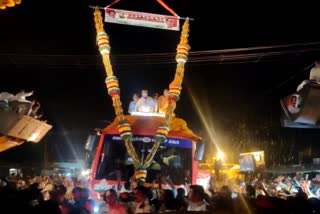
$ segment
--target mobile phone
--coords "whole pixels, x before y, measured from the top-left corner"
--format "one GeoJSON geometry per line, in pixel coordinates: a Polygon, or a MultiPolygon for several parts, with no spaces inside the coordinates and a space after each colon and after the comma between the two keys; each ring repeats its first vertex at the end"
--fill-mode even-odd
{"type": "Polygon", "coordinates": [[[232,192],[231,197],[232,199],[236,199],[238,197],[238,193],[234,192],[232,192]]]}

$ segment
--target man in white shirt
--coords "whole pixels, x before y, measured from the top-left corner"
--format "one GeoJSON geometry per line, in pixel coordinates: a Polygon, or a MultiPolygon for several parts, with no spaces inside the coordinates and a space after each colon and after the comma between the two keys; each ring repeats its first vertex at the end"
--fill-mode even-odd
{"type": "Polygon", "coordinates": [[[146,90],[142,90],[142,97],[138,99],[137,103],[136,104],[136,110],[137,112],[150,113],[154,112],[156,109],[156,104],[153,98],[149,96],[148,95],[148,91],[146,90]]]}

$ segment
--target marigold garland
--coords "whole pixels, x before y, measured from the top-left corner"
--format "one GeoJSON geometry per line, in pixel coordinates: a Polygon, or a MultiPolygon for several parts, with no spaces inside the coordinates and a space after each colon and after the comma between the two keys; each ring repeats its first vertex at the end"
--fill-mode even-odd
{"type": "Polygon", "coordinates": [[[119,118],[119,122],[118,127],[121,138],[125,141],[126,148],[133,161],[135,167],[140,166],[140,161],[131,141],[132,135],[130,124],[125,119],[123,112],[122,104],[120,98],[120,89],[118,81],[116,77],[114,76],[112,66],[110,62],[109,54],[111,49],[109,43],[109,38],[104,29],[101,13],[100,9],[95,9],[94,16],[95,26],[97,34],[97,38],[96,38],[100,53],[102,57],[105,69],[107,76],[106,80],[105,80],[109,95],[111,96],[113,103],[113,108],[114,106],[116,116],[119,118]]]}
{"type": "Polygon", "coordinates": [[[20,4],[21,4],[21,0],[0,0],[0,9],[6,9],[6,7],[14,7],[17,3],[17,5],[20,4]]]}
{"type": "Polygon", "coordinates": [[[99,9],[95,9],[94,16],[95,24],[97,35],[97,42],[107,75],[106,82],[108,93],[111,96],[116,115],[119,118],[118,129],[120,136],[125,142],[128,153],[133,160],[136,171],[136,178],[144,183],[146,176],[146,170],[150,165],[161,143],[165,142],[167,134],[170,130],[170,125],[174,116],[174,111],[176,107],[176,103],[180,97],[182,87],[182,83],[184,75],[184,66],[188,58],[188,52],[190,48],[188,44],[189,28],[189,21],[187,18],[183,26],[179,46],[178,44],[176,59],[177,63],[177,67],[174,79],[169,86],[169,102],[165,118],[165,122],[158,127],[154,138],[155,142],[145,160],[141,163],[131,141],[133,136],[131,129],[130,122],[126,120],[123,111],[122,104],[120,100],[120,89],[118,80],[113,73],[112,67],[109,56],[111,48],[110,49],[109,38],[107,34],[104,30],[102,15],[99,9]]]}

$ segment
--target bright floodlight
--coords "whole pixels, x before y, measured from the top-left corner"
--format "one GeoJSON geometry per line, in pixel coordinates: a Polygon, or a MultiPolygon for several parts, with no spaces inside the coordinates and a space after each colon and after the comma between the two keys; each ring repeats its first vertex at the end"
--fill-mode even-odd
{"type": "Polygon", "coordinates": [[[224,156],[224,153],[220,151],[218,151],[217,156],[218,161],[219,159],[223,160],[224,156]]]}
{"type": "Polygon", "coordinates": [[[88,168],[87,170],[83,170],[81,173],[82,176],[88,176],[90,174],[90,170],[88,168]]]}

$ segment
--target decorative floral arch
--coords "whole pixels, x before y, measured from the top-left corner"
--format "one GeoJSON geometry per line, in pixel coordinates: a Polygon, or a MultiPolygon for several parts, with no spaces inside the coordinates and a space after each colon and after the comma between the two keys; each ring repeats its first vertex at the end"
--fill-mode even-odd
{"type": "Polygon", "coordinates": [[[132,137],[131,126],[129,121],[125,117],[120,98],[120,90],[118,80],[113,71],[109,56],[110,50],[109,38],[107,34],[104,30],[102,15],[100,9],[95,9],[94,14],[95,25],[97,34],[97,44],[102,57],[107,77],[105,81],[107,86],[108,92],[112,99],[116,116],[119,120],[118,125],[118,130],[121,138],[124,140],[127,151],[133,161],[136,172],[135,175],[139,182],[144,183],[147,173],[147,169],[150,165],[161,143],[165,141],[168,133],[170,129],[170,125],[174,117],[174,111],[176,107],[176,102],[179,100],[181,91],[184,74],[184,66],[188,58],[188,52],[190,48],[188,44],[189,28],[189,21],[187,17],[182,28],[180,43],[178,44],[176,57],[177,65],[174,79],[169,86],[169,103],[164,121],[158,128],[154,137],[155,142],[151,150],[143,162],[140,160],[132,144],[132,137]]]}

